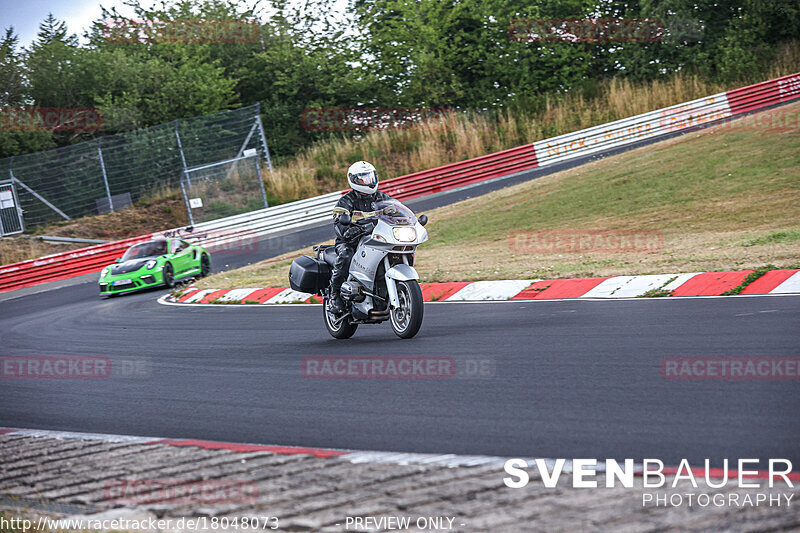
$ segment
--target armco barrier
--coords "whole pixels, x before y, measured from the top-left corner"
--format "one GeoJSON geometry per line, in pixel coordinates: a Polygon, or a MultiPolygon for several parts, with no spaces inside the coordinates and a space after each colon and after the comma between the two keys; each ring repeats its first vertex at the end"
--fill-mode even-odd
{"type": "Polygon", "coordinates": [[[668,134],[730,117],[731,113],[728,106],[725,93],[718,94],[590,128],[535,142],[534,144],[540,167],[553,164],[605,151],[648,139],[668,134]]]}
{"type": "Polygon", "coordinates": [[[768,106],[793,100],[800,97],[800,73],[791,75],[763,82],[755,85],[729,91],[726,94],[731,113],[735,115],[752,111],[768,106]]]}
{"type": "Polygon", "coordinates": [[[253,212],[199,224],[194,227],[193,234],[209,235],[200,241],[205,247],[225,247],[232,244],[236,244],[244,238],[260,237],[269,234],[287,233],[318,224],[330,218],[332,210],[340,197],[342,192],[336,192],[328,194],[264,209],[253,212]]]}
{"type": "Polygon", "coordinates": [[[538,165],[534,146],[530,144],[518,147],[421,172],[386,180],[381,183],[380,189],[396,199],[405,200],[436,193],[447,190],[534,168],[538,165]]]}
{"type": "MultiPolygon", "coordinates": [[[[721,93],[548,139],[424,171],[382,181],[380,189],[401,200],[406,200],[453,189],[539,167],[543,167],[629,145],[645,140],[706,125],[760,109],[800,98],[800,72],[750,86],[721,93]]],[[[244,236],[248,238],[278,235],[326,221],[341,192],[337,192],[197,225],[194,233],[209,235],[202,244],[212,247],[235,243],[244,236]]],[[[144,236],[31,261],[0,267],[0,292],[55,279],[62,279],[97,270],[115,258],[123,248],[151,236],[144,236]],[[102,256],[100,249],[115,251],[102,256]]]]}
{"type": "Polygon", "coordinates": [[[105,266],[111,263],[122,255],[128,247],[151,239],[153,235],[144,235],[137,237],[108,243],[12,264],[0,267],[0,292],[31,286],[46,282],[60,280],[100,271],[105,266]]]}

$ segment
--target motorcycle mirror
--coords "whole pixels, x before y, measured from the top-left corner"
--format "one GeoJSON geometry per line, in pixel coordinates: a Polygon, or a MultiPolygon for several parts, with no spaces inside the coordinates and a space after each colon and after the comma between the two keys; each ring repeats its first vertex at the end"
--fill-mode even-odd
{"type": "Polygon", "coordinates": [[[351,223],[351,219],[350,215],[346,213],[342,213],[339,218],[339,222],[343,224],[347,225],[351,223]]]}
{"type": "Polygon", "coordinates": [[[423,226],[427,225],[428,219],[427,215],[423,214],[418,217],[418,219],[419,223],[423,226]]]}

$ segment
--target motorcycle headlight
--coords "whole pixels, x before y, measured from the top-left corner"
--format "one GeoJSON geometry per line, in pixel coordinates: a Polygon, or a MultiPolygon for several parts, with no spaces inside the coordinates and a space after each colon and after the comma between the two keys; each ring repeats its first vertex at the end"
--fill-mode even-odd
{"type": "Polygon", "coordinates": [[[387,242],[385,238],[381,235],[376,234],[372,236],[373,239],[379,242],[385,243],[387,242]]]}
{"type": "Polygon", "coordinates": [[[103,278],[107,276],[109,272],[109,268],[107,267],[101,270],[100,277],[103,278]]]}
{"type": "Polygon", "coordinates": [[[155,260],[150,260],[145,265],[147,269],[151,269],[155,267],[157,263],[157,261],[155,260]]]}
{"type": "Polygon", "coordinates": [[[416,238],[416,230],[412,227],[393,227],[393,233],[396,240],[402,242],[413,242],[416,238]]]}

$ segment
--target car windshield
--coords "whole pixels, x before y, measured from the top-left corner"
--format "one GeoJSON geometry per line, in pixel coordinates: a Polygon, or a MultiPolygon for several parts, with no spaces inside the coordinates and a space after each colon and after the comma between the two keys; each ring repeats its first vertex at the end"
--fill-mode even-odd
{"type": "Polygon", "coordinates": [[[379,213],[378,218],[391,225],[416,225],[417,219],[412,210],[395,200],[386,200],[374,203],[375,209],[379,213]]]}
{"type": "Polygon", "coordinates": [[[145,243],[136,245],[129,248],[123,256],[122,261],[158,256],[167,254],[167,245],[166,241],[152,241],[145,243]]]}

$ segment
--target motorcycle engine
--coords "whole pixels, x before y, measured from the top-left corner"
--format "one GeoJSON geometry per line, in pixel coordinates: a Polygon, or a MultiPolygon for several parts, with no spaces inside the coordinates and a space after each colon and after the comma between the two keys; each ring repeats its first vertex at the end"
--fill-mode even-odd
{"type": "Polygon", "coordinates": [[[363,291],[363,287],[358,283],[354,281],[347,281],[342,284],[340,292],[342,299],[359,303],[365,300],[366,296],[363,291]]]}

